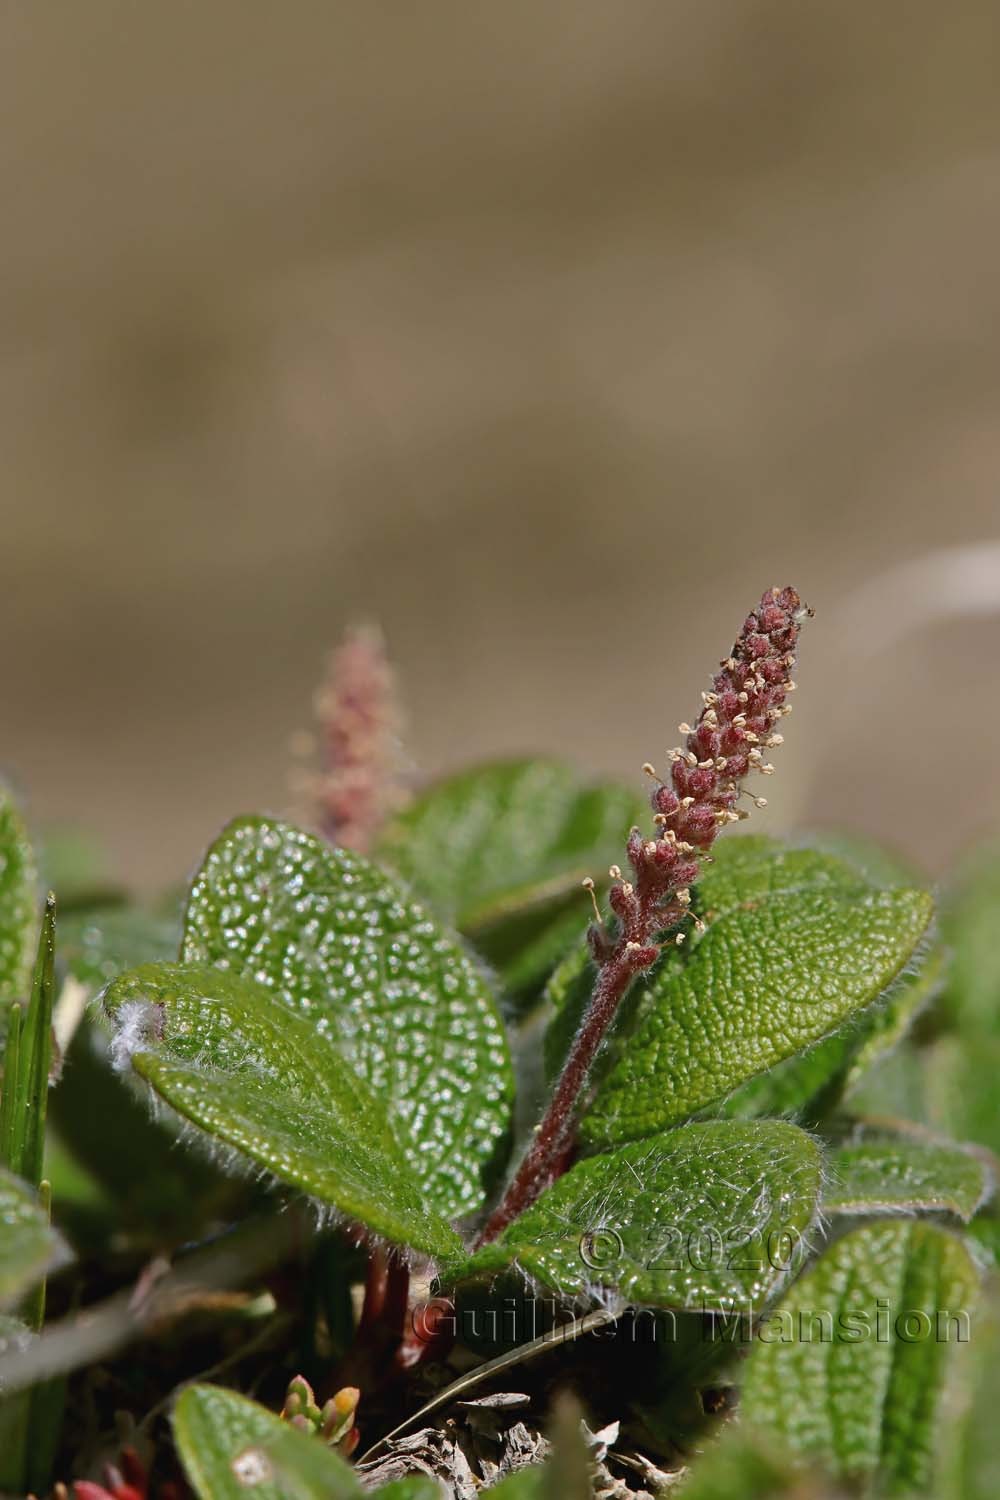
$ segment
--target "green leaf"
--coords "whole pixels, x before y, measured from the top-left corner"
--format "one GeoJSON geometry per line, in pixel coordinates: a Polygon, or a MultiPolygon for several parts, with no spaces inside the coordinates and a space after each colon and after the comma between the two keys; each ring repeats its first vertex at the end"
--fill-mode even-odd
{"type": "Polygon", "coordinates": [[[844,1214],[883,1214],[897,1212],[935,1211],[951,1213],[968,1222],[993,1193],[993,1175],[983,1156],[957,1146],[925,1139],[875,1132],[836,1150],[829,1159],[830,1181],[824,1196],[824,1210],[844,1214]]]}
{"type": "Polygon", "coordinates": [[[172,1417],[175,1442],[188,1479],[200,1500],[245,1500],[249,1492],[258,1500],[359,1500],[363,1493],[351,1467],[314,1435],[297,1430],[257,1403],[221,1387],[197,1383],[186,1388],[177,1401],[172,1417]]]}
{"type": "Polygon", "coordinates": [[[583,787],[573,766],[549,759],[494,763],[474,768],[436,783],[414,801],[391,825],[378,851],[442,917],[465,932],[475,935],[515,912],[551,901],[574,889],[586,875],[601,880],[610,861],[620,857],[630,827],[642,813],[644,802],[630,789],[610,783],[583,787]]]}
{"type": "Polygon", "coordinates": [[[0,1008],[13,999],[26,999],[31,981],[36,934],[37,876],[33,854],[22,822],[8,794],[0,787],[0,1008]]]}
{"type": "Polygon", "coordinates": [[[119,1024],[118,1050],[128,1050],[134,1068],[175,1111],[284,1181],[311,1194],[394,1242],[434,1256],[454,1254],[459,1239],[422,1195],[409,1162],[395,1138],[382,1102],[310,1019],[291,1010],[260,984],[212,966],[159,964],[141,967],[113,982],[104,993],[105,1006],[119,1024]]]}
{"type": "Polygon", "coordinates": [[[936,1226],[916,1220],[873,1224],[849,1233],[827,1249],[811,1270],[794,1284],[778,1309],[760,1326],[741,1403],[743,1425],[772,1433],[792,1451],[828,1467],[838,1479],[852,1484],[874,1480],[879,1494],[935,1493],[935,1458],[953,1358],[968,1338],[970,1309],[978,1293],[979,1275],[963,1242],[936,1226]]]}
{"type": "Polygon", "coordinates": [[[506,1036],[486,979],[460,946],[374,864],[283,823],[251,817],[230,824],[211,848],[193,882],[185,918],[182,958],[187,963],[213,963],[265,985],[289,1008],[308,1018],[317,1036],[330,1038],[388,1108],[390,1119],[431,1204],[449,1217],[477,1210],[484,1198],[484,1185],[508,1132],[513,1084],[506,1036]]]}
{"type": "Polygon", "coordinates": [[[51,1229],[47,1214],[29,1185],[7,1172],[0,1170],[0,1306],[9,1307],[48,1272],[67,1258],[68,1251],[57,1233],[51,1229]]]}
{"type": "MultiPolygon", "coordinates": [[[[636,986],[623,1009],[593,1103],[581,1123],[581,1139],[598,1147],[644,1137],[723,1099],[742,1084],[827,1037],[886,990],[912,956],[932,920],[932,900],[927,892],[906,888],[879,888],[835,856],[757,838],[739,838],[722,845],[695,890],[693,905],[708,927],[681,949],[669,946],[644,985],[636,986]]],[[[592,985],[592,969],[578,957],[576,977],[566,967],[549,992],[558,1009],[549,1046],[550,1061],[564,1054],[592,985]]]]}
{"type": "Polygon", "coordinates": [[[814,1141],[797,1127],[783,1122],[715,1122],[691,1125],[576,1164],[495,1240],[474,1253],[466,1262],[443,1270],[442,1283],[492,1275],[515,1264],[525,1275],[567,1297],[611,1294],[622,1301],[681,1309],[730,1307],[734,1299],[759,1303],[772,1296],[797,1262],[817,1213],[822,1158],[814,1141]]]}
{"type": "Polygon", "coordinates": [[[826,1114],[845,1095],[850,1095],[872,1067],[900,1043],[916,1018],[941,986],[947,954],[941,945],[934,945],[914,973],[903,972],[880,999],[860,1013],[839,1032],[745,1083],[718,1106],[719,1112],[730,1118],[755,1118],[764,1115],[795,1113],[808,1124],[826,1114]]]}

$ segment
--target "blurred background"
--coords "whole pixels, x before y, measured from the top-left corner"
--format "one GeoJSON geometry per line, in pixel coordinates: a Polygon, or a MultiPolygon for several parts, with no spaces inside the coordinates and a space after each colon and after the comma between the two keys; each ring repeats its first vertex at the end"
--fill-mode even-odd
{"type": "Polygon", "coordinates": [[[40,823],[75,821],[103,831],[118,870],[147,888],[186,871],[222,820],[236,811],[290,806],[288,734],[306,725],[327,649],[352,619],[379,619],[401,674],[414,764],[428,774],[486,754],[540,748],[625,777],[661,756],[762,588],[791,581],[818,610],[802,649],[798,705],[759,826],[840,822],[893,840],[931,872],[1000,818],[994,747],[1000,730],[1000,141],[996,16],[991,7],[926,0],[823,6],[748,0],[554,0],[548,4],[132,3],[92,0],[86,5],[5,5],[0,22],[0,448],[3,464],[0,564],[0,765],[40,823]]]}

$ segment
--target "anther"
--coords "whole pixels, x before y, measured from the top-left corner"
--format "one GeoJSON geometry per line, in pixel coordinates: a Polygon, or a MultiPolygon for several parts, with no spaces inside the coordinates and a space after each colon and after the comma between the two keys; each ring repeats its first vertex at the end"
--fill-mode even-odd
{"type": "Polygon", "coordinates": [[[582,886],[589,894],[592,904],[596,922],[599,927],[603,925],[603,921],[595,893],[595,885],[594,880],[590,877],[586,877],[582,882],[582,886]]]}

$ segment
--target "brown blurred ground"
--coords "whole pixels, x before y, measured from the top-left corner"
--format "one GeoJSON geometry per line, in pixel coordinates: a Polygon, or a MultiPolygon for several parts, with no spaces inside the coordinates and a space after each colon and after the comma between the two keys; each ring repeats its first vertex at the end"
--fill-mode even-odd
{"type": "MultiPolygon", "coordinates": [[[[304,721],[325,646],[358,614],[382,620],[407,688],[415,761],[430,770],[497,749],[550,748],[623,774],[663,752],[749,604],[765,585],[792,580],[818,606],[769,824],[834,817],[896,837],[929,865],[997,817],[998,617],[893,630],[896,608],[855,610],[855,591],[899,560],[1000,535],[1000,117],[996,10],[979,4],[809,5],[731,0],[447,4],[25,3],[0,19],[0,442],[3,464],[0,762],[42,820],[76,818],[104,829],[124,870],[147,884],[184,870],[223,816],[251,806],[286,806],[286,734],[304,721]]],[[[1000,594],[1000,569],[987,559],[985,591],[1000,594]]]]}

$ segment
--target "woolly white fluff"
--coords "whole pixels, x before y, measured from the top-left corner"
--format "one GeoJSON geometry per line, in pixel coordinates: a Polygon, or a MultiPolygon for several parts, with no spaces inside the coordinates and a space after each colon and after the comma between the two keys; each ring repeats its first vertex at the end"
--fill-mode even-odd
{"type": "Polygon", "coordinates": [[[137,1052],[147,1050],[159,1037],[162,1025],[162,1007],[150,1001],[137,1000],[127,1002],[121,1006],[115,1017],[116,1029],[110,1041],[110,1053],[113,1066],[117,1072],[127,1072],[130,1068],[133,1055],[137,1052]]]}

